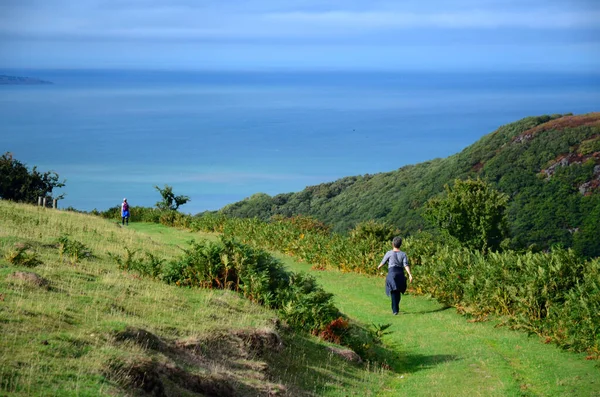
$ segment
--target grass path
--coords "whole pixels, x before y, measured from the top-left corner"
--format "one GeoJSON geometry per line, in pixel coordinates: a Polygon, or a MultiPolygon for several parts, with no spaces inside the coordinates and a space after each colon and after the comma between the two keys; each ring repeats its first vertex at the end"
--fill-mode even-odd
{"type": "MultiPolygon", "coordinates": [[[[336,272],[311,271],[309,264],[298,263],[286,256],[276,254],[291,270],[313,273],[324,288],[335,295],[336,305],[347,315],[365,324],[392,324],[384,341],[395,356],[389,364],[392,370],[384,386],[378,391],[373,391],[375,395],[386,396],[410,395],[417,396],[600,396],[600,369],[597,362],[586,361],[584,355],[565,352],[552,345],[545,345],[538,337],[496,326],[494,321],[471,323],[452,308],[445,308],[434,300],[421,296],[405,295],[402,299],[400,316],[392,316],[389,299],[385,296],[382,278],[336,272]]],[[[192,239],[190,233],[153,225],[136,224],[131,227],[142,233],[165,236],[174,244],[184,244],[192,239]]],[[[217,238],[204,233],[201,237],[217,238]]],[[[418,268],[412,271],[418,278],[418,268]]]]}

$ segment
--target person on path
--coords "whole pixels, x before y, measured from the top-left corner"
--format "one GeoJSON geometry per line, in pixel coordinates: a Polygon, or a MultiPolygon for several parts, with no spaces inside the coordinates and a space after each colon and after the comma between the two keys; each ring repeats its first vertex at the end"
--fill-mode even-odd
{"type": "Polygon", "coordinates": [[[413,279],[410,269],[406,253],[400,250],[402,243],[402,237],[394,237],[392,243],[393,249],[387,252],[378,267],[379,270],[385,263],[388,263],[388,273],[386,279],[386,294],[391,297],[391,301],[392,311],[394,315],[398,315],[401,296],[407,290],[407,280],[404,272],[405,268],[411,283],[413,279]]]}
{"type": "Polygon", "coordinates": [[[128,223],[130,215],[129,209],[129,205],[126,198],[124,198],[121,207],[122,224],[124,225],[128,225],[128,223]]]}

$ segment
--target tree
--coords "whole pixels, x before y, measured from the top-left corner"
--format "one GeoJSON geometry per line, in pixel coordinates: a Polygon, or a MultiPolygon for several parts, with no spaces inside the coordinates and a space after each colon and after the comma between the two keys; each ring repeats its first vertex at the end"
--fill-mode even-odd
{"type": "Polygon", "coordinates": [[[0,157],[0,198],[20,202],[33,203],[37,202],[38,197],[45,197],[60,199],[64,197],[64,194],[54,197],[52,197],[53,189],[60,188],[65,186],[65,180],[61,181],[58,174],[54,171],[40,172],[35,165],[31,171],[28,170],[27,166],[13,157],[12,153],[7,152],[0,157]]]}
{"type": "Polygon", "coordinates": [[[157,186],[154,186],[156,190],[158,190],[161,195],[163,200],[156,203],[156,207],[161,210],[176,210],[182,205],[190,201],[190,197],[181,195],[175,196],[172,190],[172,186],[165,185],[163,190],[157,186]]]}
{"type": "Polygon", "coordinates": [[[445,184],[445,193],[441,196],[435,197],[426,202],[424,217],[441,229],[443,233],[457,239],[463,246],[483,251],[500,249],[500,244],[507,235],[506,209],[508,201],[508,196],[493,189],[485,181],[478,179],[474,180],[470,179],[464,180],[456,179],[452,188],[445,184]]]}

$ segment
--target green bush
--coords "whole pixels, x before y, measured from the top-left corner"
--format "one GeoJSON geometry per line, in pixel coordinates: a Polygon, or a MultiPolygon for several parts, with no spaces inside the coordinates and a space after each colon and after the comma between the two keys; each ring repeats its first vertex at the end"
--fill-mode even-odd
{"type": "Polygon", "coordinates": [[[340,316],[340,312],[334,305],[332,301],[333,295],[324,291],[317,283],[315,278],[309,275],[302,273],[295,274],[291,273],[288,279],[287,285],[283,285],[277,295],[278,305],[283,316],[287,323],[295,329],[300,329],[309,332],[316,332],[322,330],[340,316]]]}
{"type": "Polygon", "coordinates": [[[281,316],[293,329],[316,333],[340,316],[340,311],[332,304],[332,294],[327,293],[318,285],[313,277],[305,274],[295,274],[284,269],[283,264],[265,251],[242,244],[231,238],[222,238],[220,242],[200,241],[193,241],[179,258],[166,262],[150,255],[145,260],[136,257],[136,253],[126,249],[126,256],[122,258],[111,254],[120,269],[134,271],[146,276],[157,277],[168,283],[180,286],[235,290],[254,302],[279,310],[281,316]]]}
{"type": "Polygon", "coordinates": [[[379,222],[372,220],[359,223],[351,230],[350,235],[354,241],[367,240],[373,240],[377,242],[391,242],[394,237],[399,235],[400,231],[395,226],[379,222]]]}
{"type": "Polygon", "coordinates": [[[583,279],[578,281],[576,285],[564,294],[565,299],[563,304],[552,308],[549,312],[549,320],[555,330],[552,338],[559,344],[577,351],[587,350],[598,355],[600,350],[600,258],[587,263],[583,270],[583,279]]]}
{"type": "Polygon", "coordinates": [[[13,265],[19,266],[34,267],[39,265],[43,263],[39,258],[38,254],[33,250],[29,244],[20,243],[15,245],[14,249],[9,251],[5,252],[4,258],[13,265]]]}
{"type": "Polygon", "coordinates": [[[57,239],[57,244],[59,252],[59,256],[61,261],[61,263],[66,256],[72,265],[74,265],[78,263],[80,259],[89,258],[92,256],[91,250],[84,244],[76,240],[70,239],[68,235],[63,235],[57,239]]]}

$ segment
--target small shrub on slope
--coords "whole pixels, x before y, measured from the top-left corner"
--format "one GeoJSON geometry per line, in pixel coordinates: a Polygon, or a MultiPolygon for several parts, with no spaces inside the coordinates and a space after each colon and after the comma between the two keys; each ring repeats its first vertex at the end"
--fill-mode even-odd
{"type": "Polygon", "coordinates": [[[88,258],[92,256],[91,250],[85,245],[79,241],[70,238],[66,234],[58,238],[57,244],[59,252],[61,262],[65,256],[73,266],[82,258],[88,258]]]}
{"type": "Polygon", "coordinates": [[[31,247],[27,244],[15,244],[15,248],[6,252],[4,256],[7,261],[13,265],[18,266],[34,267],[43,263],[39,258],[37,253],[31,249],[31,247]]]}
{"type": "Polygon", "coordinates": [[[256,303],[278,310],[283,318],[293,329],[317,334],[329,324],[341,315],[339,311],[333,304],[332,299],[333,295],[324,291],[310,275],[288,272],[279,261],[265,251],[242,244],[230,238],[223,238],[217,243],[206,241],[192,242],[180,257],[169,262],[148,256],[146,261],[134,257],[135,253],[128,251],[125,258],[112,255],[120,269],[136,271],[141,274],[160,278],[166,282],[180,286],[235,290],[256,303]]]}

